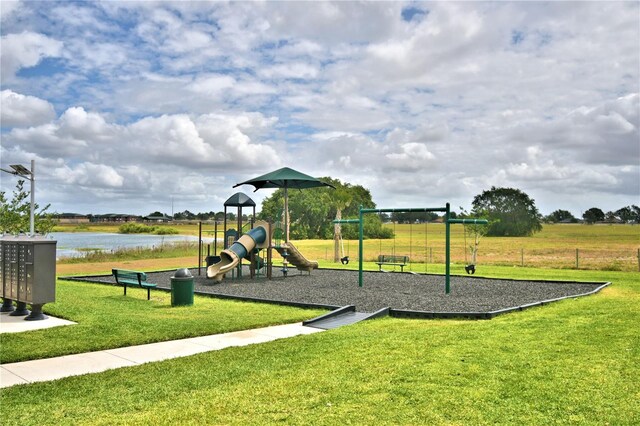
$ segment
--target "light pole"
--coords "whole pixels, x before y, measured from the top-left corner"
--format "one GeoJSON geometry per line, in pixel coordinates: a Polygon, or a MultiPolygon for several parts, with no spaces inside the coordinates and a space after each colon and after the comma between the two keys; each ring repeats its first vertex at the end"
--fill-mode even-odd
{"type": "Polygon", "coordinates": [[[30,180],[30,236],[34,237],[35,233],[34,210],[35,202],[35,198],[34,194],[35,190],[35,160],[31,160],[31,170],[27,169],[24,165],[10,165],[12,170],[0,169],[0,170],[5,172],[11,174],[30,180]]]}

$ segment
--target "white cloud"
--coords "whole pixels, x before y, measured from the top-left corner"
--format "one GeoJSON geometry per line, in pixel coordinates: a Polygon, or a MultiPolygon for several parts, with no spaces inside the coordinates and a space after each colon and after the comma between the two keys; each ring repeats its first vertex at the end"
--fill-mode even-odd
{"type": "Polygon", "coordinates": [[[55,112],[53,106],[45,100],[32,96],[24,95],[8,90],[2,90],[0,97],[0,121],[5,128],[16,127],[30,127],[49,122],[55,117],[55,112]]]}
{"type": "Polygon", "coordinates": [[[3,92],[30,96],[12,98],[17,107],[7,112],[3,99],[2,123],[14,123],[2,135],[2,161],[24,161],[35,155],[50,179],[46,193],[65,203],[84,202],[118,211],[102,202],[134,194],[145,214],[162,207],[170,193],[196,210],[211,210],[228,196],[236,182],[287,164],[313,175],[327,175],[368,187],[380,205],[442,204],[467,205],[472,197],[491,186],[517,186],[551,208],[572,208],[552,202],[582,206],[581,198],[626,204],[637,201],[640,180],[639,105],[640,36],[639,5],[633,2],[553,2],[541,7],[539,3],[371,2],[152,2],[56,3],[47,15],[36,13],[37,2],[25,2],[1,19],[3,92]],[[67,194],[68,182],[84,182],[76,197],[67,194]],[[89,179],[90,169],[105,176],[105,181],[89,179]],[[405,13],[409,8],[421,10],[412,19],[405,13]],[[65,112],[56,119],[52,109],[65,112]]]}
{"type": "Polygon", "coordinates": [[[295,62],[293,63],[279,64],[259,70],[259,74],[264,77],[270,79],[311,79],[317,77],[319,72],[318,68],[308,64],[299,62],[295,62]]]}
{"type": "Polygon", "coordinates": [[[412,142],[410,143],[402,144],[400,147],[400,152],[395,152],[386,154],[386,158],[388,159],[391,166],[398,170],[402,170],[410,172],[418,171],[424,167],[428,167],[430,162],[436,158],[427,148],[426,145],[421,143],[412,142]]]}
{"type": "Polygon", "coordinates": [[[4,0],[0,8],[0,21],[4,21],[9,19],[13,14],[13,13],[19,9],[20,5],[20,0],[4,0]]]}
{"type": "Polygon", "coordinates": [[[91,141],[98,142],[108,140],[113,140],[118,127],[108,124],[100,114],[94,113],[87,113],[81,106],[67,109],[60,118],[59,122],[58,135],[64,138],[70,138],[76,140],[91,141]]]}
{"type": "Polygon", "coordinates": [[[1,66],[2,82],[9,81],[13,78],[15,73],[22,68],[36,66],[44,57],[57,57],[61,54],[63,43],[45,35],[28,31],[25,31],[19,34],[10,34],[2,36],[0,42],[2,49],[2,53],[0,61],[1,66]]]}
{"type": "Polygon", "coordinates": [[[84,187],[101,188],[117,188],[122,186],[124,181],[123,177],[112,167],[100,164],[94,164],[89,162],[85,162],[72,167],[66,166],[53,170],[53,176],[68,185],[79,185],[84,187]]]}

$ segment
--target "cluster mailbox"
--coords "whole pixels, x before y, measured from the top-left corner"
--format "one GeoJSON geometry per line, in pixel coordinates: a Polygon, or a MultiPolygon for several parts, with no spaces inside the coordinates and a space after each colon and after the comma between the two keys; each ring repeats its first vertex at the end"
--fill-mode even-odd
{"type": "Polygon", "coordinates": [[[5,312],[10,311],[13,316],[28,315],[25,319],[30,320],[37,320],[47,318],[42,313],[42,305],[55,301],[56,269],[56,241],[42,237],[17,236],[3,236],[0,240],[0,284],[2,288],[3,305],[1,310],[5,312]],[[26,308],[27,303],[31,305],[31,314],[26,308]],[[17,301],[17,309],[14,310],[13,301],[17,301]]]}

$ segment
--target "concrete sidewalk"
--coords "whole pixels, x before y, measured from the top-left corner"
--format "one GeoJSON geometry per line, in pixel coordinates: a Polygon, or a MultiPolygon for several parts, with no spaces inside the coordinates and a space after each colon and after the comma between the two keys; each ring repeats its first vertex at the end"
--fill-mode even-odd
{"type": "Polygon", "coordinates": [[[163,342],[72,355],[0,365],[0,389],[20,384],[53,380],[71,376],[101,372],[106,370],[137,365],[227,348],[235,346],[242,346],[259,343],[306,334],[312,334],[323,330],[304,326],[300,323],[296,323],[249,330],[163,342]]]}
{"type": "Polygon", "coordinates": [[[46,320],[26,321],[24,316],[11,316],[9,312],[0,313],[0,334],[7,333],[17,333],[61,326],[72,325],[77,324],[74,322],[51,316],[47,316],[46,320]]]}

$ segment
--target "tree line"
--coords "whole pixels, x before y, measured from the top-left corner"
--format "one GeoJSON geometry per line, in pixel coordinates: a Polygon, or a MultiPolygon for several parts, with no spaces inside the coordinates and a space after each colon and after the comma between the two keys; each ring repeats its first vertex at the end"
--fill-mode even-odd
{"type": "MultiPolygon", "coordinates": [[[[332,239],[336,230],[333,219],[358,218],[360,206],[373,209],[377,207],[368,189],[328,177],[320,179],[336,188],[325,187],[303,190],[289,190],[289,206],[291,221],[291,237],[295,239],[332,239]]],[[[486,219],[490,222],[482,229],[482,235],[493,236],[529,236],[542,230],[542,223],[579,222],[568,210],[557,210],[545,217],[540,214],[533,199],[519,189],[492,187],[474,197],[471,212],[466,212],[462,207],[460,213],[451,212],[452,217],[473,217],[486,219]]],[[[0,232],[7,233],[27,232],[29,228],[29,215],[30,203],[22,181],[19,181],[10,201],[4,192],[0,192],[0,232]]],[[[404,212],[393,212],[386,214],[364,216],[364,238],[393,238],[393,230],[382,225],[387,222],[410,223],[432,221],[438,218],[438,214],[431,212],[410,213],[404,212]]],[[[594,206],[583,213],[582,218],[587,225],[599,222],[622,223],[640,223],[640,207],[633,205],[605,213],[594,206]]],[[[269,197],[264,200],[257,219],[276,221],[282,220],[284,207],[284,190],[278,189],[269,197]]],[[[48,212],[49,205],[42,208],[35,204],[35,222],[36,232],[49,233],[55,224],[54,216],[48,212]]],[[[224,212],[193,213],[186,210],[172,215],[176,220],[224,220],[224,212]]],[[[358,226],[342,226],[342,238],[349,239],[358,239],[358,226]]],[[[237,214],[227,211],[227,221],[233,222],[237,220],[237,214]]],[[[242,214],[242,221],[252,220],[252,215],[242,214]]],[[[163,216],[162,212],[154,212],[150,216],[163,216]]]]}
{"type": "MultiPolygon", "coordinates": [[[[614,211],[603,212],[600,208],[593,207],[585,211],[582,215],[583,222],[587,224],[594,224],[599,222],[610,223],[617,223],[636,224],[640,223],[640,207],[634,205],[630,205],[614,211]]],[[[545,217],[545,221],[551,223],[578,223],[580,220],[572,215],[569,211],[563,210],[557,210],[545,217]]]]}

